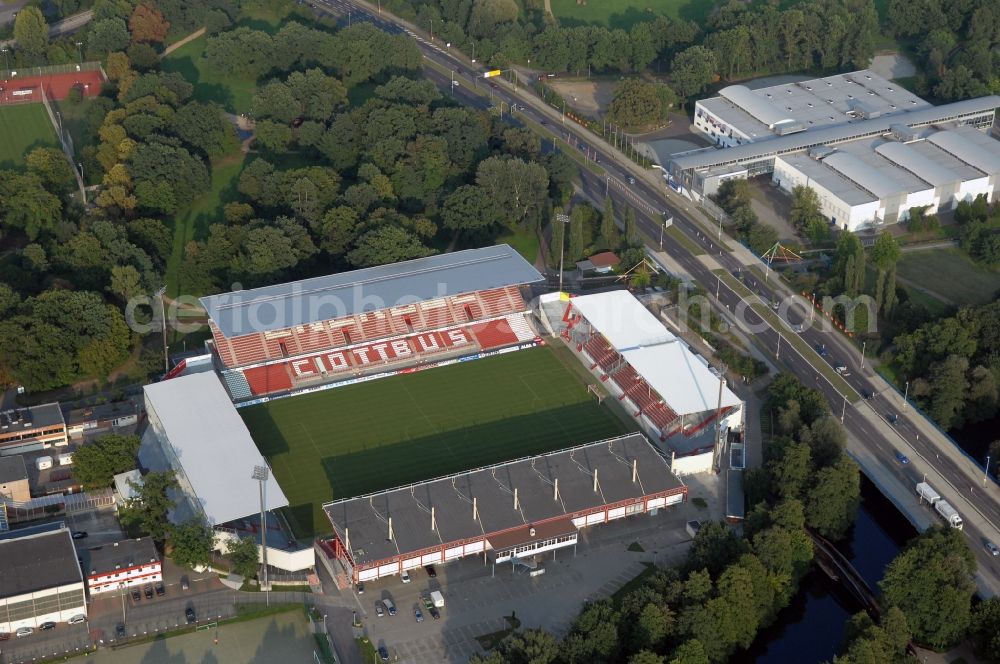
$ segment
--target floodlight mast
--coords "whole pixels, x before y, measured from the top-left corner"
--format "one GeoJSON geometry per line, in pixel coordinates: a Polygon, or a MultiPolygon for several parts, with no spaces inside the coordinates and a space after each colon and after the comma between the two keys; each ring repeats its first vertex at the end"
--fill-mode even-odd
{"type": "Polygon", "coordinates": [[[261,540],[262,562],[261,589],[265,591],[269,590],[268,575],[266,532],[267,528],[266,519],[265,501],[266,493],[266,483],[269,477],[269,468],[265,465],[255,465],[252,474],[251,478],[259,482],[260,507],[261,521],[261,540]]]}

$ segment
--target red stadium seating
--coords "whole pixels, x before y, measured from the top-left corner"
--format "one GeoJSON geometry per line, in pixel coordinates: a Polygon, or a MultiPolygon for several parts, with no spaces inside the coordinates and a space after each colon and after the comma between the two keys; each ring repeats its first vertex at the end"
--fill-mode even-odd
{"type": "Polygon", "coordinates": [[[267,353],[263,341],[263,337],[260,333],[232,338],[228,340],[230,344],[236,364],[241,365],[255,363],[267,359],[267,353]]]}
{"type": "Polygon", "coordinates": [[[421,303],[420,307],[426,325],[426,329],[436,329],[452,325],[456,323],[448,304],[444,299],[421,303]]]}
{"type": "Polygon", "coordinates": [[[593,334],[584,345],[583,348],[596,364],[606,373],[610,372],[620,359],[618,353],[611,348],[600,334],[593,334]]]}
{"type": "Polygon", "coordinates": [[[297,342],[298,349],[295,354],[317,351],[332,347],[333,342],[324,322],[301,326],[297,326],[291,329],[297,342]]]}
{"type": "Polygon", "coordinates": [[[286,390],[292,388],[292,381],[285,363],[262,366],[244,370],[244,375],[254,395],[261,395],[286,390]]]}
{"type": "Polygon", "coordinates": [[[510,323],[505,319],[501,319],[471,326],[472,331],[479,344],[483,350],[508,346],[519,342],[518,336],[511,328],[510,323]]]}

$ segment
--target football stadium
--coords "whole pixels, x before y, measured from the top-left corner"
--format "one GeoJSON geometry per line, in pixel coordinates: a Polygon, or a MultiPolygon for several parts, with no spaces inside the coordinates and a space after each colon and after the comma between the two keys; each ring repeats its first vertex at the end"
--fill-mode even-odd
{"type": "MultiPolygon", "coordinates": [[[[640,401],[632,384],[625,392],[594,387],[608,377],[587,382],[587,358],[552,334],[538,308],[543,276],[507,245],[501,245],[203,298],[211,333],[206,354],[180,362],[162,381],[144,388],[149,425],[139,455],[146,469],[174,469],[180,484],[171,518],[178,521],[202,514],[221,534],[256,537],[277,569],[300,570],[322,562],[341,585],[398,573],[415,566],[479,554],[500,563],[574,544],[578,528],[671,505],[686,499],[687,489],[674,468],[679,449],[666,449],[678,437],[717,421],[733,425],[739,402],[725,389],[725,404],[702,398],[695,418],[669,408],[655,391],[668,383],[661,373],[646,384],[640,401]]],[[[593,338],[603,320],[596,301],[586,309],[593,338]]],[[[718,381],[711,376],[694,387],[717,390],[718,381]]],[[[640,361],[623,348],[622,356],[649,374],[640,361]]]]}

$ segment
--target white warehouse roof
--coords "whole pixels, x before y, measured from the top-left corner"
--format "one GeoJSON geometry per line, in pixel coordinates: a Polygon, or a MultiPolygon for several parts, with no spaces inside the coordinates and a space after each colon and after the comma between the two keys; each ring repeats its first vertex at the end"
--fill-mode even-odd
{"type": "Polygon", "coordinates": [[[927,140],[955,157],[988,175],[1000,174],[1000,143],[986,135],[976,131],[962,131],[948,130],[934,133],[927,140]]]}
{"type": "Polygon", "coordinates": [[[794,118],[787,114],[780,111],[777,106],[763,97],[756,94],[744,85],[731,85],[720,90],[718,94],[770,128],[774,128],[775,125],[787,122],[793,122],[794,118]]]}
{"type": "Polygon", "coordinates": [[[624,290],[618,290],[572,298],[571,303],[573,308],[583,315],[608,341],[619,352],[635,347],[659,344],[673,341],[677,338],[630,293],[624,290]]]}
{"type": "Polygon", "coordinates": [[[895,165],[906,170],[935,187],[952,183],[961,180],[961,176],[953,172],[942,165],[930,159],[910,146],[899,142],[890,141],[879,145],[874,149],[877,153],[895,165]]]}
{"type": "Polygon", "coordinates": [[[900,183],[862,160],[856,156],[845,152],[836,152],[823,159],[823,163],[836,171],[879,199],[883,199],[902,192],[904,188],[900,183]]]}
{"type": "MultiPolygon", "coordinates": [[[[670,343],[628,350],[621,354],[626,360],[663,399],[670,408],[680,415],[699,413],[716,409],[718,405],[720,380],[699,357],[692,353],[684,343],[678,340],[670,343]]],[[[727,386],[722,386],[722,407],[738,406],[742,401],[727,386]]]]}
{"type": "MultiPolygon", "coordinates": [[[[253,467],[265,463],[240,416],[216,374],[212,371],[183,376],[148,385],[144,389],[147,406],[160,422],[172,455],[181,463],[183,473],[210,523],[220,524],[260,513],[259,483],[251,479],[253,467]]],[[[267,510],[288,506],[288,501],[271,472],[266,483],[267,510]]]]}

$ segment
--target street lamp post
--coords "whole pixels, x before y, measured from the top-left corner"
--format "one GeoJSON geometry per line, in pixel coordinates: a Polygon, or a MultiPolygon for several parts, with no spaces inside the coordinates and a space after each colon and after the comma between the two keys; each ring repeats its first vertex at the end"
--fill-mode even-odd
{"type": "Polygon", "coordinates": [[[776,359],[780,359],[780,346],[782,338],[780,331],[776,329],[776,332],[778,337],[778,341],[776,351],[776,359]]]}
{"type": "Polygon", "coordinates": [[[605,197],[607,198],[609,194],[609,186],[611,177],[610,176],[606,176],[606,186],[605,197]]]}
{"type": "Polygon", "coordinates": [[[906,381],[904,392],[904,402],[902,408],[902,409],[905,413],[907,407],[908,399],[908,391],[909,381],[906,381]]]}
{"type": "Polygon", "coordinates": [[[841,423],[843,424],[845,420],[847,403],[847,398],[845,394],[842,409],[841,423]]]}
{"type": "Polygon", "coordinates": [[[474,63],[476,62],[475,51],[475,42],[471,40],[472,54],[471,62],[474,63]]]}
{"type": "Polygon", "coordinates": [[[563,293],[563,272],[564,260],[565,238],[565,225],[569,223],[570,217],[559,212],[556,216],[556,221],[563,224],[563,231],[561,235],[560,260],[559,275],[559,292],[563,293]]]}
{"type": "Polygon", "coordinates": [[[165,313],[164,297],[166,289],[166,284],[155,293],[160,302],[162,334],[164,359],[165,374],[169,372],[169,360],[167,344],[167,331],[165,313]]]}
{"type": "Polygon", "coordinates": [[[861,360],[860,369],[864,370],[865,355],[866,345],[866,341],[863,341],[862,343],[861,360]]]}
{"type": "Polygon", "coordinates": [[[76,42],[76,44],[78,48],[79,60],[82,65],[82,42],[76,42]]]}
{"type": "Polygon", "coordinates": [[[266,490],[266,482],[269,477],[269,468],[265,465],[255,465],[252,472],[251,479],[259,481],[260,510],[261,516],[261,538],[262,566],[261,589],[265,592],[269,590],[267,556],[266,533],[267,529],[265,504],[266,490]]]}
{"type": "Polygon", "coordinates": [[[4,54],[5,60],[5,69],[9,71],[10,67],[9,66],[9,59],[8,52],[9,54],[9,49],[5,47],[6,48],[0,49],[4,54]]]}
{"type": "Polygon", "coordinates": [[[566,104],[565,100],[563,100],[562,109],[562,114],[561,118],[563,126],[565,123],[565,112],[566,104]]]}
{"type": "Polygon", "coordinates": [[[984,488],[987,484],[988,478],[988,473],[990,461],[990,457],[991,456],[987,455],[984,470],[983,482],[984,488]]]}

